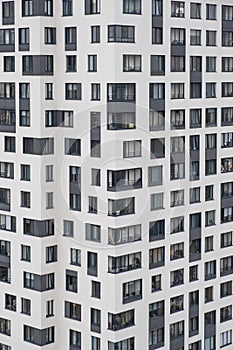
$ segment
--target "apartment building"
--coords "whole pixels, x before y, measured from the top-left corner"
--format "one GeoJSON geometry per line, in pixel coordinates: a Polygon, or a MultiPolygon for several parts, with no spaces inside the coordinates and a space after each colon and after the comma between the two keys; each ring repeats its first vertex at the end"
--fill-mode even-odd
{"type": "Polygon", "coordinates": [[[31,350],[40,348],[51,350],[205,350],[232,349],[233,209],[233,0],[14,0],[0,0],[0,350],[31,350]]]}

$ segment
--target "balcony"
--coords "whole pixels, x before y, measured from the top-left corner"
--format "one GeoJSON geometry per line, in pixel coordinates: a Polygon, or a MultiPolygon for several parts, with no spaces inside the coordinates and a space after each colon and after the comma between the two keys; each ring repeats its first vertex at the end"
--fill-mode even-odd
{"type": "Polygon", "coordinates": [[[170,260],[176,260],[182,258],[184,258],[184,250],[180,250],[182,249],[178,250],[175,250],[173,254],[170,256],[170,260]]]}
{"type": "Polygon", "coordinates": [[[135,198],[127,198],[123,199],[115,200],[111,200],[107,201],[109,202],[108,216],[116,217],[133,214],[135,213],[135,198]]]}
{"type": "Polygon", "coordinates": [[[142,299],[142,292],[141,290],[137,290],[137,291],[130,292],[126,294],[124,294],[123,299],[123,304],[128,304],[126,303],[134,302],[138,300],[142,299]]]}
{"type": "Polygon", "coordinates": [[[114,331],[116,331],[133,326],[134,326],[134,310],[130,310],[130,311],[123,312],[118,314],[109,314],[108,329],[114,331]]]}

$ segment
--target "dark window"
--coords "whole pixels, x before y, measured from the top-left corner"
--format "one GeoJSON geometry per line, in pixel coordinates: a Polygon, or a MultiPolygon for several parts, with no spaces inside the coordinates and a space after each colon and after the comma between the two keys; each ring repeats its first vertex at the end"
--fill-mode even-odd
{"type": "MultiPolygon", "coordinates": [[[[72,265],[81,266],[81,250],[79,249],[71,248],[70,251],[70,264],[72,265]]],[[[65,234],[63,235],[73,237],[73,234],[68,233],[70,234],[65,234]]]]}
{"type": "MultiPolygon", "coordinates": [[[[96,242],[100,242],[101,240],[101,226],[99,225],[90,224],[86,224],[86,240],[94,241],[96,242]]],[[[93,198],[97,198],[95,197],[90,197],[93,198]]]]}
{"type": "Polygon", "coordinates": [[[206,46],[216,46],[216,38],[217,32],[215,31],[211,31],[207,30],[206,33],[206,46]]]}
{"type": "Polygon", "coordinates": [[[72,302],[65,301],[65,317],[68,318],[79,321],[81,321],[81,306],[80,304],[76,304],[72,302]]]}
{"type": "Polygon", "coordinates": [[[181,18],[185,16],[185,3],[182,1],[171,1],[171,17],[181,17],[181,18]]]}
{"type": "Polygon", "coordinates": [[[71,50],[76,50],[77,48],[77,28],[75,27],[66,27],[65,30],[65,49],[66,51],[71,50]]]}
{"type": "Polygon", "coordinates": [[[117,331],[124,328],[129,327],[134,325],[134,310],[130,310],[116,314],[114,314],[108,313],[108,329],[112,330],[117,331]]]}
{"type": "Polygon", "coordinates": [[[191,29],[190,32],[190,45],[201,45],[201,30],[197,30],[191,29]]]}
{"type": "Polygon", "coordinates": [[[77,57],[76,55],[72,55],[70,56],[66,56],[66,72],[76,72],[77,70],[77,57]]]}
{"type": "Polygon", "coordinates": [[[171,44],[174,45],[185,45],[185,29],[171,28],[171,44]]]}
{"type": "Polygon", "coordinates": [[[29,49],[29,35],[30,31],[29,28],[19,28],[19,51],[28,51],[29,49]]]}
{"type": "Polygon", "coordinates": [[[152,44],[163,44],[163,28],[159,27],[152,27],[152,44]]]}
{"type": "Polygon", "coordinates": [[[185,56],[171,56],[171,72],[184,72],[185,70],[185,56]]]}
{"type": "Polygon", "coordinates": [[[101,170],[99,169],[91,169],[91,176],[92,182],[91,180],[91,185],[96,186],[101,186],[101,170]]]}
{"type": "Polygon", "coordinates": [[[16,151],[15,142],[15,137],[9,137],[5,136],[5,152],[14,152],[16,151]]]}
{"type": "Polygon", "coordinates": [[[80,156],[81,154],[81,140],[79,139],[73,139],[65,138],[65,154],[68,155],[80,156]]]}
{"type": "MultiPolygon", "coordinates": [[[[207,56],[206,59],[206,72],[216,72],[216,57],[214,56],[207,56]]],[[[223,61],[224,57],[223,59],[222,57],[222,63],[223,61]]]]}
{"type": "Polygon", "coordinates": [[[19,179],[26,181],[30,181],[30,165],[21,164],[21,178],[19,179]]]}
{"type": "Polygon", "coordinates": [[[77,293],[77,283],[78,273],[75,271],[70,270],[66,270],[66,291],[74,292],[77,293]]]}
{"type": "Polygon", "coordinates": [[[2,24],[5,25],[14,24],[14,1],[9,1],[7,2],[3,2],[2,5],[2,24]]]}
{"type": "Polygon", "coordinates": [[[155,16],[162,16],[163,14],[163,0],[152,0],[152,15],[155,16]]]}
{"type": "Polygon", "coordinates": [[[30,201],[31,203],[30,196],[30,192],[21,191],[21,207],[30,208],[30,201]]]}
{"type": "Polygon", "coordinates": [[[151,281],[151,291],[152,293],[158,291],[160,291],[162,289],[161,286],[161,273],[160,275],[156,275],[152,276],[151,281]]]}
{"type": "Polygon", "coordinates": [[[31,260],[31,247],[27,245],[21,245],[21,260],[24,261],[30,262],[31,260]]]}
{"type": "Polygon", "coordinates": [[[206,4],[206,19],[209,20],[216,20],[216,7],[217,9],[216,5],[210,4],[206,4]]]}
{"type": "Polygon", "coordinates": [[[118,25],[109,25],[108,28],[108,42],[125,42],[134,43],[135,41],[135,28],[134,26],[118,25]]]}
{"type": "Polygon", "coordinates": [[[65,86],[65,99],[68,100],[82,100],[81,93],[82,88],[81,83],[66,83],[65,86]]]}
{"type": "Polygon", "coordinates": [[[57,247],[56,245],[54,246],[46,247],[46,263],[56,262],[57,260],[57,247]]]}
{"type": "Polygon", "coordinates": [[[96,310],[98,309],[91,308],[91,317],[90,324],[92,333],[93,332],[101,333],[101,310],[96,310]]]}
{"type": "Polygon", "coordinates": [[[190,56],[190,72],[202,72],[202,57],[200,56],[190,56]]]}
{"type": "Polygon", "coordinates": [[[126,72],[140,72],[141,70],[141,55],[123,55],[123,71],[126,72]]]}
{"type": "Polygon", "coordinates": [[[100,282],[94,281],[92,281],[91,288],[92,291],[91,294],[92,297],[100,299],[101,297],[101,286],[100,282]]]}
{"type": "Polygon", "coordinates": [[[98,257],[97,253],[91,252],[87,252],[87,274],[93,276],[97,276],[98,274],[98,257]]]}
{"type": "Polygon", "coordinates": [[[81,332],[75,331],[70,329],[69,337],[69,341],[70,349],[81,349],[81,332]]]}
{"type": "Polygon", "coordinates": [[[21,299],[21,313],[23,314],[30,315],[31,313],[31,301],[30,299],[22,298],[21,299]]]}
{"type": "Polygon", "coordinates": [[[15,70],[15,57],[13,56],[4,56],[4,72],[14,72],[15,70]]]}
{"type": "Polygon", "coordinates": [[[85,15],[94,14],[100,14],[100,1],[102,0],[85,0],[85,15]]]}
{"type": "Polygon", "coordinates": [[[44,30],[44,43],[47,44],[56,44],[56,28],[50,27],[45,27],[44,30]]]}
{"type": "Polygon", "coordinates": [[[163,55],[151,55],[151,61],[150,74],[153,75],[164,75],[165,73],[165,56],[163,55]]]}
{"type": "Polygon", "coordinates": [[[63,16],[72,16],[73,14],[73,0],[63,0],[63,16]]]}

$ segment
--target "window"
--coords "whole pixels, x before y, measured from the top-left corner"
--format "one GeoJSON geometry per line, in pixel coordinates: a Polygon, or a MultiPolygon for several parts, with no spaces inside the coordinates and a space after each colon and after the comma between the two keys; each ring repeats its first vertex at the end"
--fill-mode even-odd
{"type": "Polygon", "coordinates": [[[108,244],[113,245],[123,244],[125,243],[137,241],[141,239],[141,225],[133,225],[131,226],[126,226],[117,228],[113,228],[109,227],[108,230],[108,244]]]}
{"type": "Polygon", "coordinates": [[[171,152],[174,153],[184,152],[185,150],[185,137],[183,136],[179,136],[181,137],[171,137],[171,141],[170,139],[171,145],[171,152]]]}
{"type": "Polygon", "coordinates": [[[150,243],[152,241],[163,239],[165,238],[165,220],[163,219],[161,220],[153,221],[149,223],[149,239],[150,243]]]}
{"type": "Polygon", "coordinates": [[[94,14],[100,14],[100,0],[85,0],[85,15],[94,14]]]}
{"type": "Polygon", "coordinates": [[[201,98],[202,96],[202,83],[198,82],[191,82],[190,85],[190,98],[201,98]]]}
{"type": "Polygon", "coordinates": [[[215,210],[211,210],[213,211],[209,211],[205,212],[205,225],[206,227],[209,226],[215,225],[215,210]]]}
{"type": "Polygon", "coordinates": [[[216,5],[210,4],[206,4],[206,19],[209,20],[216,20],[216,5]]]}
{"type": "Polygon", "coordinates": [[[141,14],[141,0],[123,0],[123,13],[130,14],[141,14]]]}
{"type": "Polygon", "coordinates": [[[76,304],[71,302],[65,301],[65,317],[68,318],[79,321],[81,321],[81,306],[80,304],[76,304]]]}
{"type": "Polygon", "coordinates": [[[45,99],[48,100],[52,100],[53,98],[53,83],[45,83],[45,99]]]}
{"type": "Polygon", "coordinates": [[[6,335],[11,336],[11,321],[7,319],[3,318],[0,318],[0,333],[6,335]]]}
{"type": "Polygon", "coordinates": [[[206,303],[210,302],[214,300],[213,297],[213,286],[212,286],[205,288],[205,303],[206,303]]]}
{"type": "Polygon", "coordinates": [[[164,193],[154,193],[156,194],[151,194],[151,210],[155,210],[164,209],[164,193]]]}
{"type": "Polygon", "coordinates": [[[140,279],[138,280],[132,281],[125,283],[123,283],[123,304],[131,302],[138,300],[142,298],[142,280],[140,279]]]}
{"type": "Polygon", "coordinates": [[[134,26],[118,25],[109,25],[108,28],[108,42],[125,42],[134,43],[135,41],[135,28],[134,26]]]}
{"type": "Polygon", "coordinates": [[[65,99],[68,100],[80,100],[82,99],[81,94],[81,83],[65,83],[65,99]]]}
{"type": "Polygon", "coordinates": [[[65,30],[65,50],[77,50],[77,28],[75,27],[66,27],[65,30]]]}
{"type": "Polygon", "coordinates": [[[185,7],[185,3],[181,1],[171,1],[171,17],[184,17],[185,7]]]}
{"type": "Polygon", "coordinates": [[[190,18],[195,19],[201,19],[201,4],[199,3],[190,3],[190,18]]]}
{"type": "Polygon", "coordinates": [[[230,344],[232,344],[232,330],[230,330],[220,333],[220,347],[222,347],[226,346],[230,344]]]}
{"type": "Polygon", "coordinates": [[[215,344],[216,340],[215,337],[217,336],[213,335],[215,336],[211,336],[207,338],[205,338],[204,343],[204,350],[214,350],[216,349],[215,344]]]}
{"type": "Polygon", "coordinates": [[[21,207],[30,208],[30,201],[31,203],[30,196],[30,192],[21,191],[21,207]]]}
{"type": "Polygon", "coordinates": [[[81,266],[81,250],[79,249],[71,248],[70,251],[70,264],[72,265],[81,266]]]}
{"type": "Polygon", "coordinates": [[[184,336],[184,321],[179,321],[179,322],[171,324],[170,327],[170,339],[171,339],[179,337],[184,336]]]}
{"type": "Polygon", "coordinates": [[[126,158],[137,157],[141,157],[141,142],[140,140],[137,140],[133,141],[123,141],[123,157],[126,158]]]}
{"type": "Polygon", "coordinates": [[[201,30],[197,30],[191,29],[190,32],[190,45],[201,45],[201,30]]]}
{"type": "Polygon", "coordinates": [[[185,29],[171,28],[171,44],[174,45],[185,45],[185,29]]]}
{"type": "Polygon", "coordinates": [[[148,186],[151,186],[162,185],[163,181],[162,166],[154,166],[152,167],[148,167],[148,186]]]}
{"type": "Polygon", "coordinates": [[[182,242],[180,243],[178,243],[170,245],[170,260],[174,260],[179,259],[184,257],[184,243],[182,242]]]}
{"type": "Polygon", "coordinates": [[[101,99],[100,94],[100,84],[98,83],[92,83],[91,86],[91,100],[94,101],[99,101],[101,99]]]}
{"type": "Polygon", "coordinates": [[[79,139],[75,139],[65,138],[65,153],[66,155],[79,156],[81,155],[81,140],[79,139]]]}
{"type": "Polygon", "coordinates": [[[205,237],[205,252],[213,251],[213,236],[207,236],[209,237],[205,237]]]}
{"type": "Polygon", "coordinates": [[[164,327],[160,328],[159,328],[152,330],[149,331],[149,345],[151,346],[155,345],[156,347],[159,346],[159,347],[164,346],[161,344],[164,344],[164,327]]]}
{"type": "Polygon", "coordinates": [[[74,231],[74,222],[72,221],[67,220],[63,220],[63,236],[66,236],[73,237],[74,231]]]}
{"type": "MultiPolygon", "coordinates": [[[[101,240],[101,226],[99,225],[90,224],[86,224],[86,240],[94,241],[95,242],[100,242],[101,240]]],[[[91,198],[95,198],[97,197],[93,197],[91,198]]]]}
{"type": "Polygon", "coordinates": [[[185,128],[185,110],[171,110],[171,129],[181,129],[185,128]]]}
{"type": "Polygon", "coordinates": [[[5,136],[5,152],[15,152],[15,137],[13,136],[5,136]]]}
{"type": "Polygon", "coordinates": [[[72,16],[73,14],[73,0],[63,0],[63,11],[62,15],[65,16],[72,16]]]}
{"type": "Polygon", "coordinates": [[[92,349],[90,350],[101,350],[100,345],[101,339],[96,337],[93,337],[92,335],[91,339],[92,349]]]}
{"type": "Polygon", "coordinates": [[[30,125],[30,111],[26,110],[20,110],[19,121],[19,125],[25,127],[29,127],[30,125]]]}
{"type": "Polygon", "coordinates": [[[228,247],[233,245],[233,238],[232,231],[228,232],[226,232],[221,234],[221,248],[228,247]]]}
{"type": "Polygon", "coordinates": [[[54,315],[54,300],[49,300],[47,301],[46,302],[46,318],[49,317],[55,316],[54,315]]]}
{"type": "Polygon", "coordinates": [[[193,265],[195,266],[190,266],[189,269],[189,280],[190,282],[197,281],[198,279],[198,265],[193,265]]]}
{"type": "Polygon", "coordinates": [[[226,297],[232,295],[232,281],[228,281],[228,282],[221,283],[220,286],[220,296],[221,298],[226,297]]]}
{"type": "Polygon", "coordinates": [[[172,180],[185,178],[185,164],[183,163],[179,163],[175,164],[171,164],[170,171],[170,179],[172,180]]]}
{"type": "Polygon", "coordinates": [[[171,83],[171,99],[184,99],[184,83],[171,83]]]}
{"type": "Polygon", "coordinates": [[[88,55],[88,72],[97,72],[97,55],[88,55]]]}
{"type": "Polygon", "coordinates": [[[206,98],[213,98],[217,97],[216,94],[216,83],[206,83],[206,98]]]}
{"type": "Polygon", "coordinates": [[[72,292],[77,293],[77,275],[78,275],[76,271],[70,270],[66,270],[66,291],[68,291],[72,292]]]}
{"type": "Polygon", "coordinates": [[[165,99],[165,84],[163,83],[150,83],[150,99],[158,100],[162,100],[165,99]]]}
{"type": "Polygon", "coordinates": [[[56,28],[50,27],[45,27],[44,30],[44,43],[47,44],[54,44],[52,45],[56,44],[56,28]]]}
{"type": "Polygon", "coordinates": [[[69,340],[70,349],[75,348],[81,348],[81,332],[75,331],[70,329],[69,340]]]}
{"type": "Polygon", "coordinates": [[[163,28],[159,27],[152,27],[152,44],[162,44],[163,42],[163,28]]]}
{"type": "Polygon", "coordinates": [[[53,177],[53,165],[46,165],[45,168],[45,181],[48,182],[52,182],[54,180],[53,177]]]}
{"type": "Polygon", "coordinates": [[[223,4],[222,9],[222,19],[226,21],[232,21],[233,19],[233,7],[231,6],[224,6],[223,4]]]}
{"type": "Polygon", "coordinates": [[[100,26],[91,26],[91,43],[100,43],[100,26]]]}
{"type": "Polygon", "coordinates": [[[46,247],[46,263],[56,262],[57,260],[57,246],[55,245],[56,246],[52,246],[46,247]]]}
{"type": "Polygon", "coordinates": [[[205,186],[205,201],[213,200],[214,199],[213,194],[213,190],[214,186],[212,185],[207,185],[209,186],[205,186]]]}
{"type": "Polygon", "coordinates": [[[155,268],[157,267],[164,266],[165,262],[165,247],[160,247],[158,248],[150,249],[149,252],[149,269],[155,268]]]}
{"type": "Polygon", "coordinates": [[[2,24],[5,25],[9,24],[13,24],[15,23],[14,16],[14,1],[9,1],[7,2],[2,2],[2,24]]]}
{"type": "Polygon", "coordinates": [[[87,252],[87,275],[96,276],[97,278],[98,272],[98,254],[93,252],[87,252]]]}
{"type": "Polygon", "coordinates": [[[177,206],[184,205],[184,190],[178,190],[174,191],[171,191],[170,194],[170,207],[171,207],[177,206]]]}
{"type": "Polygon", "coordinates": [[[30,181],[30,165],[22,164],[21,165],[21,177],[20,179],[24,181],[30,181]]]}
{"type": "Polygon", "coordinates": [[[96,309],[92,308],[91,309],[91,318],[90,323],[91,327],[91,331],[99,333],[101,333],[101,310],[96,309]]]}
{"type": "Polygon", "coordinates": [[[183,295],[180,295],[176,297],[170,299],[170,314],[180,311],[184,309],[183,302],[183,295]]]}
{"type": "Polygon", "coordinates": [[[170,219],[170,232],[171,234],[180,232],[184,231],[184,217],[182,216],[178,216],[180,217],[175,217],[170,219]]]}
{"type": "Polygon", "coordinates": [[[132,310],[130,310],[115,314],[108,313],[108,329],[112,330],[117,331],[124,328],[129,327],[134,325],[134,309],[132,310]]]}
{"type": "Polygon", "coordinates": [[[25,245],[21,244],[21,260],[30,262],[31,260],[31,247],[29,245],[25,245]]]}
{"type": "Polygon", "coordinates": [[[122,273],[131,270],[141,268],[141,254],[142,253],[138,252],[137,253],[133,253],[131,254],[114,257],[108,256],[108,273],[114,273],[114,274],[118,273],[122,273]]]}
{"type": "Polygon", "coordinates": [[[190,72],[202,72],[202,57],[200,56],[190,56],[190,72]]]}
{"type": "Polygon", "coordinates": [[[10,51],[14,51],[15,39],[15,30],[13,29],[1,29],[0,32],[0,45],[8,45],[10,51]],[[10,46],[12,46],[14,47],[10,49],[10,46]]]}
{"type": "Polygon", "coordinates": [[[195,188],[190,188],[190,204],[196,203],[200,202],[200,187],[193,187],[195,188]]]}
{"type": "Polygon", "coordinates": [[[222,46],[226,46],[231,47],[233,46],[233,31],[223,31],[222,34],[222,46]]]}
{"type": "Polygon", "coordinates": [[[216,46],[216,38],[217,32],[215,31],[211,31],[207,30],[206,33],[206,46],[216,46]]]}
{"type": "Polygon", "coordinates": [[[220,320],[221,324],[223,322],[225,322],[232,319],[232,305],[227,305],[229,306],[226,306],[220,309],[220,320]]]}
{"type": "Polygon", "coordinates": [[[151,291],[152,293],[158,291],[162,290],[161,289],[161,275],[154,275],[153,277],[152,275],[151,284],[151,291]]]}
{"type": "Polygon", "coordinates": [[[91,284],[92,282],[91,287],[92,292],[91,295],[92,297],[100,299],[101,297],[101,283],[96,281],[92,281],[91,284]]]}
{"type": "MultiPolygon", "coordinates": [[[[216,72],[216,57],[214,56],[207,56],[206,59],[206,72],[216,72]]],[[[223,61],[223,58],[222,59],[223,61]]]]}
{"type": "Polygon", "coordinates": [[[21,313],[24,314],[29,315],[30,317],[31,313],[31,301],[30,299],[22,298],[21,299],[21,313]]]}
{"type": "Polygon", "coordinates": [[[183,284],[184,282],[184,269],[178,269],[180,270],[175,270],[170,272],[170,287],[172,287],[183,284]]]}
{"type": "Polygon", "coordinates": [[[4,56],[4,72],[15,72],[15,57],[13,56],[4,56]]]}
{"type": "Polygon", "coordinates": [[[19,28],[19,51],[28,51],[29,49],[29,39],[30,41],[29,34],[30,36],[29,28],[19,28]]]}
{"type": "Polygon", "coordinates": [[[123,72],[140,72],[141,70],[141,55],[123,55],[123,72]]]}
{"type": "Polygon", "coordinates": [[[171,72],[185,72],[185,56],[173,56],[172,54],[171,59],[171,72]]]}
{"type": "Polygon", "coordinates": [[[77,56],[75,55],[69,55],[67,56],[66,57],[66,73],[71,72],[77,72],[77,56]]]}
{"type": "Polygon", "coordinates": [[[152,0],[152,15],[155,16],[162,16],[163,14],[163,0],[152,0]]]}
{"type": "Polygon", "coordinates": [[[196,128],[201,127],[202,123],[202,110],[200,109],[191,109],[190,112],[190,128],[196,128]]]}
{"type": "Polygon", "coordinates": [[[91,169],[91,185],[94,186],[101,186],[101,170],[99,169],[91,169]]]}
{"type": "Polygon", "coordinates": [[[216,260],[212,260],[214,261],[209,261],[205,263],[205,281],[208,280],[215,278],[216,278],[216,260]]]}
{"type": "Polygon", "coordinates": [[[7,310],[16,311],[16,296],[8,294],[5,294],[5,307],[7,310]]]}
{"type": "MultiPolygon", "coordinates": [[[[165,56],[163,55],[151,55],[150,70],[150,74],[153,75],[164,75],[165,73],[165,56]]],[[[140,56],[139,56],[140,58],[142,57],[140,56]]]]}

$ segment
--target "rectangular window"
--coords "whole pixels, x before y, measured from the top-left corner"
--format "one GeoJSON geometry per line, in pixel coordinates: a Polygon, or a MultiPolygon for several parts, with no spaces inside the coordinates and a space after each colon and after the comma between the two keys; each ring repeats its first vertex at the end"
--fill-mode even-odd
{"type": "Polygon", "coordinates": [[[123,0],[123,13],[130,14],[141,14],[141,0],[123,0]]]}
{"type": "Polygon", "coordinates": [[[29,315],[30,317],[31,313],[31,301],[30,299],[22,298],[21,299],[21,313],[27,315],[29,315]]]}
{"type": "Polygon", "coordinates": [[[52,45],[56,44],[56,28],[50,27],[45,27],[44,30],[44,43],[47,44],[54,44],[52,45]]]}
{"type": "Polygon", "coordinates": [[[100,93],[100,84],[98,83],[92,83],[91,86],[91,100],[94,101],[100,101],[101,98],[100,93]]]}
{"type": "Polygon", "coordinates": [[[185,45],[185,29],[171,28],[171,45],[185,45]]]}
{"type": "Polygon", "coordinates": [[[165,73],[165,56],[163,55],[151,55],[150,70],[150,74],[153,75],[164,75],[165,73]]]}
{"type": "Polygon", "coordinates": [[[73,0],[63,0],[63,11],[62,15],[65,16],[72,16],[73,14],[73,0]]]}
{"type": "Polygon", "coordinates": [[[171,72],[185,72],[185,56],[173,56],[172,54],[171,59],[171,72]]]}
{"type": "Polygon", "coordinates": [[[193,19],[201,19],[201,4],[199,3],[190,3],[190,18],[193,19]]]}
{"type": "Polygon", "coordinates": [[[100,14],[100,0],[85,0],[85,15],[96,14],[100,14]]]}
{"type": "Polygon", "coordinates": [[[97,55],[88,55],[88,72],[97,72],[97,55]]]}
{"type": "Polygon", "coordinates": [[[123,72],[141,72],[141,55],[123,55],[123,72]]]}
{"type": "Polygon", "coordinates": [[[113,228],[109,227],[108,230],[108,244],[113,245],[123,244],[125,243],[137,241],[141,239],[141,225],[133,225],[131,226],[126,226],[117,228],[113,228]]]}
{"type": "Polygon", "coordinates": [[[152,27],[152,44],[162,44],[163,42],[163,28],[159,27],[152,27]]]}
{"type": "MultiPolygon", "coordinates": [[[[206,72],[216,72],[216,57],[214,56],[207,56],[206,59],[206,72]]],[[[223,58],[222,59],[223,61],[223,58]]]]}
{"type": "Polygon", "coordinates": [[[77,56],[75,55],[68,55],[70,56],[66,56],[66,73],[71,72],[76,72],[77,70],[77,56]]]}
{"type": "Polygon", "coordinates": [[[65,301],[65,317],[68,318],[79,321],[81,321],[81,306],[82,305],[71,302],[65,301]]]}
{"type": "Polygon", "coordinates": [[[216,12],[217,6],[213,4],[206,4],[206,19],[209,20],[216,20],[216,12]]]}
{"type": "MultiPolygon", "coordinates": [[[[70,251],[70,264],[78,266],[81,266],[81,250],[79,249],[71,248],[70,251]]],[[[69,234],[68,236],[72,236],[71,237],[74,235],[69,234]]]]}
{"type": "Polygon", "coordinates": [[[91,43],[100,43],[100,26],[91,26],[91,43]]]}
{"type": "Polygon", "coordinates": [[[184,96],[184,83],[171,83],[171,99],[182,99],[186,98],[184,96]]]}
{"type": "Polygon", "coordinates": [[[190,45],[201,45],[201,30],[197,30],[191,29],[190,32],[190,45]]]}
{"type": "Polygon", "coordinates": [[[46,318],[49,317],[55,316],[54,315],[54,300],[49,300],[47,301],[46,302],[46,318]]]}
{"type": "Polygon", "coordinates": [[[56,245],[54,246],[46,247],[46,263],[56,262],[57,260],[57,247],[56,245]]]}
{"type": "Polygon", "coordinates": [[[65,99],[68,100],[82,100],[81,93],[82,88],[81,83],[65,83],[65,99]]]}
{"type": "Polygon", "coordinates": [[[206,46],[216,46],[217,34],[217,33],[218,32],[214,31],[207,30],[206,33],[206,46]]]}
{"type": "Polygon", "coordinates": [[[109,25],[108,28],[108,42],[125,42],[134,43],[135,41],[135,28],[134,26],[118,25],[109,25]]]}
{"type": "Polygon", "coordinates": [[[141,140],[137,140],[133,141],[123,141],[123,158],[140,157],[141,157],[141,140]]]}

